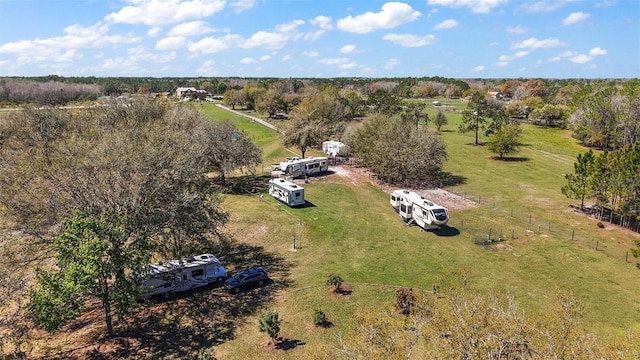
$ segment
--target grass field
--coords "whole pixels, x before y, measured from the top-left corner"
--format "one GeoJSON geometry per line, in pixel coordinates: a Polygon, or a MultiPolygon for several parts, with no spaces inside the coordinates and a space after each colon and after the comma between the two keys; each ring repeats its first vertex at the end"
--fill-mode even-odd
{"type": "MultiPolygon", "coordinates": [[[[388,197],[378,186],[367,184],[354,185],[336,175],[313,178],[304,185],[309,206],[298,209],[290,209],[268,196],[228,195],[224,207],[233,214],[228,229],[238,240],[280,255],[291,265],[287,274],[273,280],[291,282],[267,307],[278,309],[283,320],[281,335],[297,341],[290,351],[274,353],[260,346],[268,337],[258,332],[257,319],[250,318],[237,328],[236,338],[213,348],[215,357],[235,359],[281,357],[286,358],[312,357],[316,354],[337,354],[335,340],[337,335],[347,332],[354,312],[365,306],[384,306],[393,300],[394,285],[429,290],[443,276],[464,269],[469,272],[473,289],[484,292],[493,291],[513,295],[525,313],[535,317],[544,317],[555,303],[557,293],[570,291],[585,304],[584,328],[601,337],[621,337],[630,329],[640,330],[640,277],[632,258],[627,261],[624,255],[638,235],[612,226],[598,230],[594,220],[574,213],[568,209],[569,201],[560,192],[565,173],[572,172],[574,158],[583,150],[569,135],[568,131],[523,125],[523,148],[513,161],[496,161],[484,146],[472,146],[473,134],[460,135],[457,131],[460,115],[447,114],[449,121],[440,135],[446,141],[449,157],[444,169],[458,182],[445,187],[482,203],[474,208],[450,211],[450,223],[454,236],[443,236],[433,232],[421,232],[417,227],[406,227],[389,206],[388,197]],[[324,284],[329,273],[339,274],[354,290],[348,298],[332,298],[324,284]],[[503,246],[478,246],[473,241],[491,228],[509,235],[503,246]],[[327,329],[313,329],[310,325],[313,308],[322,308],[335,326],[327,329]],[[298,251],[290,251],[295,237],[298,251]],[[600,245],[598,251],[593,247],[594,241],[600,245]]],[[[228,118],[234,121],[264,149],[264,164],[274,163],[291,154],[282,147],[277,134],[244,118],[228,114],[212,106],[204,106],[203,111],[213,119],[228,118]]]]}

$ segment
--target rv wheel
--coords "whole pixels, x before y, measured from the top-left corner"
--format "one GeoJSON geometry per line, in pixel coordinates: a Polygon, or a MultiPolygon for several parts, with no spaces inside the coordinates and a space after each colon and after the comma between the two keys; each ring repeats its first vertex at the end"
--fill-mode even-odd
{"type": "Polygon", "coordinates": [[[262,281],[261,279],[258,283],[259,286],[262,286],[264,283],[263,279],[262,281]]]}

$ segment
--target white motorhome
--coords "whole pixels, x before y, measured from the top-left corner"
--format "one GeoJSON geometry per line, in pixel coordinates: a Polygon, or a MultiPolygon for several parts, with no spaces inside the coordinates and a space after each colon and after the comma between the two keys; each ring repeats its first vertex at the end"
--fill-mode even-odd
{"type": "Polygon", "coordinates": [[[281,201],[286,204],[293,207],[294,206],[304,205],[307,202],[304,198],[304,188],[296,184],[291,182],[284,179],[279,178],[277,179],[271,179],[269,182],[269,194],[276,199],[281,201]]]}
{"type": "Polygon", "coordinates": [[[150,264],[139,277],[138,291],[143,299],[161,295],[167,296],[174,293],[181,292],[208,285],[214,282],[222,283],[227,277],[227,272],[214,254],[202,254],[193,257],[170,261],[162,263],[150,264]]]}
{"type": "Polygon", "coordinates": [[[448,212],[447,208],[434,203],[414,192],[406,190],[396,190],[391,193],[390,200],[391,205],[405,222],[409,224],[416,224],[424,230],[438,229],[448,222],[448,212]]]}
{"type": "Polygon", "coordinates": [[[322,150],[327,154],[334,157],[339,155],[344,156],[342,155],[347,155],[349,151],[349,147],[345,144],[339,141],[329,140],[331,141],[324,141],[322,144],[322,150]]]}
{"type": "Polygon", "coordinates": [[[295,157],[286,160],[279,164],[279,169],[284,173],[293,177],[307,176],[328,171],[328,158],[324,157],[315,157],[301,158],[295,157]]]}

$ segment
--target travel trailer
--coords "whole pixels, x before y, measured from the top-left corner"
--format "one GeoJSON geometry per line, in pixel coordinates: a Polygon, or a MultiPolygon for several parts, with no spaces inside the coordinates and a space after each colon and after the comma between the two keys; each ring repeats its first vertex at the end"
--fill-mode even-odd
{"type": "Polygon", "coordinates": [[[349,151],[349,147],[345,144],[339,141],[329,140],[331,141],[324,141],[322,144],[322,151],[331,156],[342,156],[347,155],[349,151]]]}
{"type": "Polygon", "coordinates": [[[170,261],[162,263],[150,264],[139,277],[138,289],[140,292],[140,297],[144,299],[156,296],[167,296],[177,292],[181,292],[208,285],[215,282],[222,283],[227,277],[227,272],[216,257],[212,254],[202,254],[193,257],[170,261]]]}
{"type": "Polygon", "coordinates": [[[316,157],[302,158],[294,157],[284,161],[279,164],[279,169],[285,174],[294,177],[308,176],[328,171],[328,159],[325,157],[316,157]]]}
{"type": "Polygon", "coordinates": [[[424,230],[438,229],[448,222],[448,212],[447,208],[434,203],[414,192],[406,190],[396,190],[391,193],[390,200],[391,205],[394,209],[407,224],[416,224],[424,230]]]}
{"type": "Polygon", "coordinates": [[[276,179],[271,179],[269,182],[269,194],[276,199],[292,207],[295,206],[304,205],[306,202],[304,198],[304,188],[298,185],[284,179],[278,178],[276,179]]]}

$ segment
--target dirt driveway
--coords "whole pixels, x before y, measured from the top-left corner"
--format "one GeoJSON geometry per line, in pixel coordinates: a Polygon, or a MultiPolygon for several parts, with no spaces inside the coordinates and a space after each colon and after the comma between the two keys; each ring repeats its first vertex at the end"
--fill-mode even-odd
{"type": "MultiPolygon", "coordinates": [[[[388,193],[401,188],[395,187],[390,187],[386,185],[381,185],[376,176],[364,168],[350,165],[336,165],[329,168],[337,177],[341,178],[343,182],[349,183],[357,186],[370,183],[388,193]]],[[[477,203],[442,189],[418,189],[404,188],[417,193],[427,199],[433,202],[443,206],[451,210],[461,210],[478,206],[477,203]]]]}

